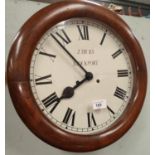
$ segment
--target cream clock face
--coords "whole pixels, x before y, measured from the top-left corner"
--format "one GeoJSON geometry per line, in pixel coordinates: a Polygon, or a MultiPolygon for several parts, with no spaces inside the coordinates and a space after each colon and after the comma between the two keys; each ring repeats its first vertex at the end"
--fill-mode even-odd
{"type": "Polygon", "coordinates": [[[33,95],[40,109],[51,122],[60,128],[69,132],[77,134],[94,134],[105,130],[119,118],[128,105],[132,93],[133,83],[133,72],[130,59],[126,50],[123,44],[117,35],[107,26],[97,21],[84,18],[75,18],[59,23],[47,31],[37,44],[31,60],[30,73],[30,83],[33,95]]]}

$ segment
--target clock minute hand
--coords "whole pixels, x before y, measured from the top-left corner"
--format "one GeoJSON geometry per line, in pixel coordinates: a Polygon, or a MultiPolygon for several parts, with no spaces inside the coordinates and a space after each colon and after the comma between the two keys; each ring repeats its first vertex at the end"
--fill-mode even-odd
{"type": "Polygon", "coordinates": [[[69,86],[64,89],[61,98],[60,96],[60,100],[66,98],[71,98],[74,94],[74,90],[84,83],[86,81],[88,81],[92,79],[93,78],[93,74],[89,72],[87,72],[84,79],[80,81],[77,81],[75,86],[71,87],[69,86]]]}
{"type": "Polygon", "coordinates": [[[60,42],[51,32],[50,36],[51,35],[53,39],[57,42],[64,51],[71,57],[82,70],[86,73],[88,72],[84,69],[86,68],[83,68],[83,67],[73,56],[60,42]]]}

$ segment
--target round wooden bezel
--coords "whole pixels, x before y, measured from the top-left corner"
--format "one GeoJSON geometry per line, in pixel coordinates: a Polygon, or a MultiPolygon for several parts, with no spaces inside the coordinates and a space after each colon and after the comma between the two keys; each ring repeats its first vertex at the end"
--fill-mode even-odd
{"type": "Polygon", "coordinates": [[[82,152],[95,150],[106,146],[112,143],[118,139],[132,126],[141,110],[144,100],[146,92],[147,84],[147,73],[145,61],[142,50],[139,44],[129,28],[125,22],[118,16],[114,13],[99,5],[91,2],[79,0],[73,0],[69,1],[64,1],[52,4],[42,9],[38,12],[33,15],[23,26],[18,33],[11,48],[8,60],[7,69],[7,78],[10,95],[12,99],[15,108],[17,112],[23,121],[30,130],[37,136],[44,141],[53,146],[66,150],[71,151],[82,152]],[[126,48],[131,60],[134,71],[134,86],[132,96],[128,105],[125,111],[119,119],[107,129],[103,132],[92,135],[78,135],[67,132],[59,128],[49,121],[44,115],[39,108],[34,98],[31,90],[29,78],[30,66],[31,57],[38,42],[44,33],[50,28],[56,24],[62,21],[72,18],[76,18],[77,17],[85,17],[97,20],[102,22],[109,26],[113,30],[118,34],[126,48]]]}

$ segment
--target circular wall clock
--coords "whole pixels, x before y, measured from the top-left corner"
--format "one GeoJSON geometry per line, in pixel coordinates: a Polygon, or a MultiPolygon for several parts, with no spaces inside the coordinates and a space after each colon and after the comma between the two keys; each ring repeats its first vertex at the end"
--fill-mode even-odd
{"type": "Polygon", "coordinates": [[[142,107],[146,93],[147,79],[147,75],[146,66],[142,50],[139,44],[128,26],[119,16],[103,7],[98,4],[86,1],[78,0],[64,1],[55,3],[42,9],[31,17],[23,26],[18,33],[11,48],[7,68],[7,75],[9,91],[16,110],[19,115],[28,128],[37,136],[44,141],[51,145],[65,150],[78,152],[95,150],[106,146],[114,142],[122,136],[132,125],[135,121],[142,107]]]}

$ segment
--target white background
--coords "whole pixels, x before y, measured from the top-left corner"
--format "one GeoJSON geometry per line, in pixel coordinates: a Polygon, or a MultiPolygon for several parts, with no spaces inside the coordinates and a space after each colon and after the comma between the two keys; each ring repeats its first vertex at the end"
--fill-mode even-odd
{"type": "MultiPolygon", "coordinates": [[[[6,102],[5,100],[6,106],[6,155],[44,155],[55,154],[60,155],[71,154],[71,155],[76,153],[70,153],[59,150],[46,144],[33,135],[25,126],[17,115],[12,104],[8,92],[6,85],[6,102]]],[[[133,127],[129,131],[128,133],[115,143],[101,150],[90,153],[88,154],[99,155],[103,154],[112,155],[149,155],[149,102],[150,104],[149,97],[149,87],[147,93],[144,105],[142,111],[133,127]]],[[[6,0],[6,61],[8,55],[9,49],[12,43],[12,41],[15,35],[24,22],[35,12],[41,8],[46,5],[41,3],[30,2],[15,0],[6,0]]],[[[149,31],[149,19],[142,18],[128,17],[122,16],[129,25],[138,39],[143,49],[147,64],[148,72],[149,73],[149,31]]]]}

